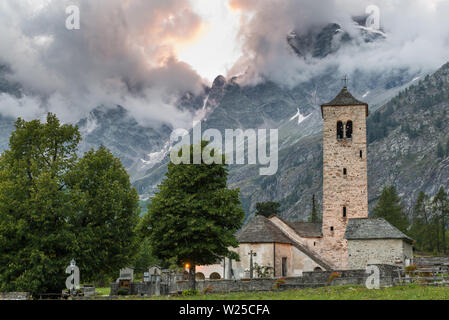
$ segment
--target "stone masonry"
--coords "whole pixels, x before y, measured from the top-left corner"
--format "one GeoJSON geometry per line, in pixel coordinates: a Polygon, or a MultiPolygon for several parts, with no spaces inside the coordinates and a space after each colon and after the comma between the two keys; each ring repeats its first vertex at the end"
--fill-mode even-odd
{"type": "Polygon", "coordinates": [[[318,249],[321,255],[332,261],[339,269],[346,269],[348,265],[347,241],[344,237],[347,222],[349,218],[368,218],[367,171],[367,149],[366,128],[367,104],[360,103],[352,105],[322,105],[323,122],[323,238],[318,249]],[[347,139],[346,135],[341,139],[337,138],[337,121],[342,121],[345,134],[347,121],[352,121],[352,137],[347,139]],[[346,206],[346,215],[342,214],[346,206]]]}

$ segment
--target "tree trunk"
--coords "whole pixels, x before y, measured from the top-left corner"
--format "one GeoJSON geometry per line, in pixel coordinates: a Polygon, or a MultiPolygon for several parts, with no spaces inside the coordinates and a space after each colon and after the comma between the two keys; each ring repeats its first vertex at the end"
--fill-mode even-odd
{"type": "Polygon", "coordinates": [[[445,223],[446,225],[445,219],[446,218],[442,217],[442,225],[441,223],[442,227],[442,249],[443,253],[446,253],[446,237],[445,232],[446,234],[446,228],[445,223]]]}
{"type": "Polygon", "coordinates": [[[196,267],[193,263],[189,271],[189,275],[190,289],[192,290],[196,290],[196,271],[196,267]]]}
{"type": "Polygon", "coordinates": [[[436,229],[437,233],[436,231],[437,247],[437,252],[440,253],[440,228],[438,219],[436,225],[436,229]]]}

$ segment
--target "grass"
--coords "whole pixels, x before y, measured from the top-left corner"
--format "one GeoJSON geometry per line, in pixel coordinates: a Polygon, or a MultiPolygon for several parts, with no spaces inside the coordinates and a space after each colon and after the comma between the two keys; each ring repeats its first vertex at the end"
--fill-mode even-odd
{"type": "MultiPolygon", "coordinates": [[[[188,296],[178,296],[170,297],[164,296],[147,298],[128,296],[119,298],[128,300],[139,299],[164,300],[449,300],[449,287],[424,286],[418,285],[409,285],[407,286],[398,286],[376,290],[370,290],[362,286],[337,286],[309,289],[262,292],[239,292],[222,294],[214,293],[204,295],[188,296]]],[[[109,288],[99,288],[96,292],[107,292],[109,295],[109,288]]]]}
{"type": "Polygon", "coordinates": [[[99,295],[109,295],[110,293],[110,287],[106,287],[104,288],[95,288],[96,294],[99,295]]]}

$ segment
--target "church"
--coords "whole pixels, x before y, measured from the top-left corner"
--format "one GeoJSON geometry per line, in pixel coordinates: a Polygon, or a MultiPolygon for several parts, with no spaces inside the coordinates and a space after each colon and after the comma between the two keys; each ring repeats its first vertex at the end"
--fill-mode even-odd
{"type": "Polygon", "coordinates": [[[387,264],[401,266],[409,264],[413,259],[413,240],[383,219],[368,218],[367,148],[367,132],[366,119],[368,115],[368,104],[355,99],[345,86],[333,100],[321,106],[323,122],[323,182],[322,223],[296,222],[287,221],[276,215],[269,217],[257,216],[237,233],[239,247],[234,249],[239,255],[240,261],[223,260],[220,264],[196,267],[200,278],[217,278],[234,279],[249,278],[254,266],[269,267],[274,277],[300,276],[306,271],[365,269],[367,264],[387,264]]]}

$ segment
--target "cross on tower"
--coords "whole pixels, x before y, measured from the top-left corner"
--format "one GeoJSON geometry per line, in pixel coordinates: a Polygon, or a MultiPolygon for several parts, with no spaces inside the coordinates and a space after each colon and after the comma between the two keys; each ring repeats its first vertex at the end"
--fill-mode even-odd
{"type": "Polygon", "coordinates": [[[344,86],[347,87],[347,83],[349,80],[349,79],[346,74],[343,79],[340,79],[344,82],[344,86]]]}

